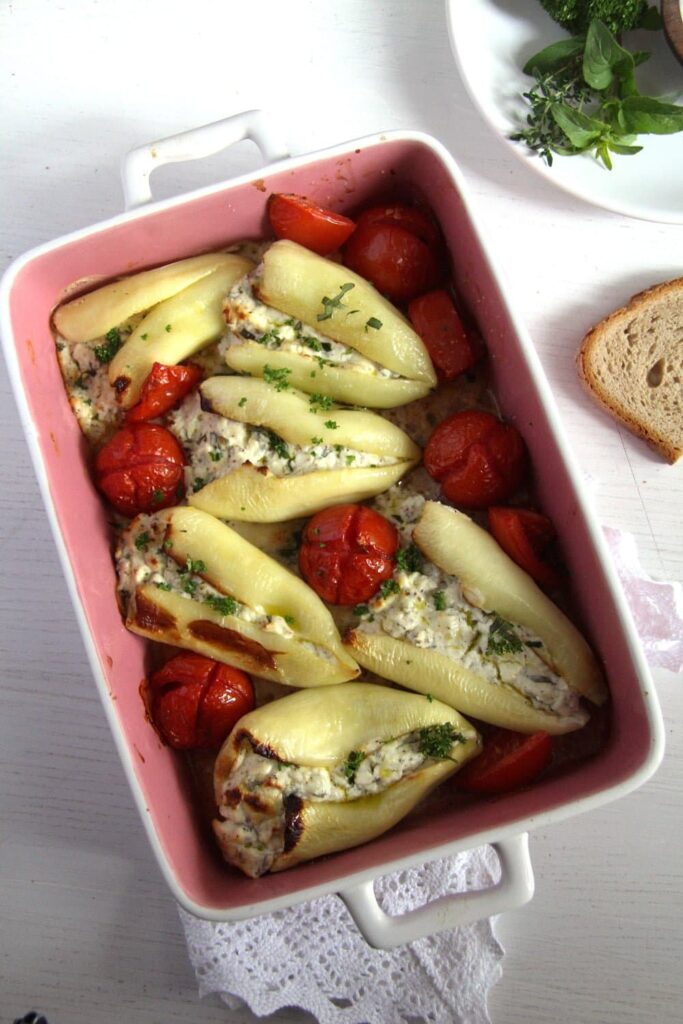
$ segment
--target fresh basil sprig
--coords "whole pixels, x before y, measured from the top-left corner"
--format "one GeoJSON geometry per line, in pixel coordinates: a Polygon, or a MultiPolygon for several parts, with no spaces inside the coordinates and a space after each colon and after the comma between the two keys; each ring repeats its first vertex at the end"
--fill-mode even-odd
{"type": "Polygon", "coordinates": [[[585,35],[560,40],[535,54],[524,66],[524,73],[537,79],[534,88],[523,94],[530,107],[525,128],[510,137],[516,141],[522,141],[552,166],[553,154],[570,155],[592,151],[607,169],[612,169],[611,154],[633,155],[643,148],[637,144],[637,136],[643,134],[669,134],[683,130],[683,106],[641,94],[636,85],[635,68],[649,58],[649,54],[626,49],[600,20],[593,19],[585,35]]]}

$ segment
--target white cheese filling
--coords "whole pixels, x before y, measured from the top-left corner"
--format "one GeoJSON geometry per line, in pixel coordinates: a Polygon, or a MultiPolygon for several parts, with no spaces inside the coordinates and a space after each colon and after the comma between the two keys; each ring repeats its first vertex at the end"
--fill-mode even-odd
{"type": "Polygon", "coordinates": [[[394,575],[368,604],[356,609],[360,616],[360,622],[356,629],[368,634],[384,633],[423,649],[433,650],[456,661],[493,684],[512,687],[535,707],[560,716],[583,716],[579,695],[543,661],[544,644],[540,638],[524,627],[506,622],[493,611],[482,610],[466,600],[460,582],[427,560],[411,542],[412,530],[421,513],[425,499],[421,495],[405,493],[403,488],[394,487],[374,501],[375,507],[395,523],[401,536],[402,547],[394,575]]]}
{"type": "Polygon", "coordinates": [[[357,372],[386,378],[401,379],[400,375],[365,357],[351,347],[331,339],[308,324],[290,317],[280,311],[261,302],[253,292],[262,274],[262,267],[257,269],[240,280],[230,291],[224,305],[224,313],[228,329],[227,337],[220,343],[223,351],[247,341],[259,343],[267,349],[293,353],[303,356],[310,360],[312,366],[323,367],[327,365],[344,366],[357,372]]]}
{"type": "MultiPolygon", "coordinates": [[[[382,792],[397,782],[419,770],[431,757],[420,750],[420,730],[399,737],[376,741],[357,751],[350,751],[347,760],[331,768],[309,767],[288,763],[258,754],[247,740],[243,743],[234,766],[223,787],[223,800],[218,811],[224,820],[217,824],[229,860],[254,878],[268,871],[277,857],[284,851],[286,819],[285,800],[289,797],[297,797],[304,801],[323,802],[351,801],[382,792]],[[230,796],[238,791],[240,798],[237,802],[230,796]],[[244,796],[258,798],[249,802],[244,796]]],[[[453,742],[465,741],[465,737],[453,731],[453,742]]]]}
{"type": "Polygon", "coordinates": [[[247,424],[202,410],[199,395],[195,393],[188,397],[177,410],[168,416],[167,425],[178,439],[186,455],[185,483],[188,491],[196,491],[212,481],[247,463],[257,467],[264,467],[276,476],[301,475],[316,471],[365,467],[375,467],[396,464],[395,458],[360,451],[344,446],[324,443],[321,438],[311,437],[311,445],[297,445],[287,442],[268,429],[247,424]]]}
{"type": "Polygon", "coordinates": [[[116,393],[108,378],[108,364],[120,345],[125,343],[139,317],[109,332],[108,336],[99,338],[87,343],[82,342],[70,343],[57,334],[55,339],[59,364],[72,408],[82,431],[94,444],[108,436],[123,423],[124,413],[116,399],[116,393]]]}

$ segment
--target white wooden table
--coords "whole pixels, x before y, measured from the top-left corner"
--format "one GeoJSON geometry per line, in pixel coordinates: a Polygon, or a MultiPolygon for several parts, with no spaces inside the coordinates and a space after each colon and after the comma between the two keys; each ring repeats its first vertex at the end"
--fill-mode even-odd
{"type": "MultiPolygon", "coordinates": [[[[244,109],[265,106],[297,153],[385,128],[418,128],[438,136],[456,155],[546,369],[580,465],[592,483],[601,521],[633,532],[646,570],[660,580],[683,576],[683,471],[663,464],[593,407],[581,393],[574,368],[575,348],[588,327],[639,289],[683,272],[682,228],[626,219],[572,199],[526,170],[481,123],[460,82],[449,52],[442,0],[296,0],[237,4],[234,0],[69,0],[7,0],[0,6],[4,217],[2,231],[2,263],[45,241],[119,211],[118,158],[134,145],[244,109]]],[[[177,913],[147,846],[89,672],[3,369],[2,374],[0,527],[2,531],[0,780],[0,1022],[38,1008],[55,1024],[253,1021],[248,1011],[231,1014],[216,996],[199,1003],[177,913]]],[[[538,890],[532,904],[499,920],[499,932],[507,949],[502,980],[491,997],[494,1024],[664,1023],[679,1019],[683,1002],[683,809],[683,678],[656,672],[669,741],[664,765],[652,781],[625,800],[532,836],[538,890]]],[[[161,195],[201,185],[257,165],[254,149],[244,143],[225,156],[159,173],[161,195]]],[[[292,1024],[309,1018],[296,1010],[277,1015],[292,1024]]]]}

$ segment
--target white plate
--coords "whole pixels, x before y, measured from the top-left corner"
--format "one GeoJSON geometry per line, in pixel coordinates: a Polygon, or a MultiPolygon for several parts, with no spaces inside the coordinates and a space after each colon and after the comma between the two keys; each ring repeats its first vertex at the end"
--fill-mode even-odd
{"type": "MultiPolygon", "coordinates": [[[[536,0],[446,0],[451,45],[460,73],[473,101],[491,127],[528,166],[564,190],[606,209],[647,220],[683,224],[683,133],[665,136],[641,136],[642,151],[633,157],[613,154],[614,170],[608,171],[590,155],[554,156],[552,167],[522,143],[509,141],[509,136],[525,122],[527,107],[521,96],[534,82],[521,71],[527,59],[543,47],[565,36],[564,30],[550,18],[536,0]]],[[[629,48],[651,52],[651,59],[635,71],[641,92],[680,103],[683,92],[683,70],[671,53],[663,32],[629,32],[627,40],[629,48]]]]}

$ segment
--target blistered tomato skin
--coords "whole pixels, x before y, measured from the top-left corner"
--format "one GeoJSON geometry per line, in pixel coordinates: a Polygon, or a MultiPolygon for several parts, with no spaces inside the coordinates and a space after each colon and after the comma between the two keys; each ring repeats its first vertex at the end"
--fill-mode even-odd
{"type": "Polygon", "coordinates": [[[370,282],[383,294],[395,303],[406,304],[418,295],[435,287],[442,277],[442,269],[438,256],[416,235],[399,225],[379,222],[359,225],[344,249],[344,261],[347,266],[370,282]]]}
{"type": "Polygon", "coordinates": [[[364,506],[349,504],[330,508],[314,515],[305,528],[299,553],[299,568],[305,580],[323,599],[332,604],[350,606],[366,601],[376,592],[382,582],[393,575],[399,540],[396,528],[380,514],[364,506]]]}
{"type": "Polygon", "coordinates": [[[420,296],[409,304],[408,315],[413,326],[425,345],[441,382],[451,381],[464,372],[473,368],[483,354],[483,344],[466,329],[450,295],[444,289],[438,289],[420,296]]]}
{"type": "Polygon", "coordinates": [[[356,225],[354,221],[340,214],[321,207],[300,196],[289,194],[273,194],[268,200],[268,215],[274,233],[278,239],[289,239],[323,256],[327,256],[342,246],[354,231],[356,225]]]}
{"type": "Polygon", "coordinates": [[[510,557],[540,585],[549,589],[554,589],[561,585],[562,577],[548,557],[556,535],[554,527],[551,520],[543,514],[530,509],[494,506],[488,509],[488,522],[490,531],[500,546],[510,557]]]}
{"type": "Polygon", "coordinates": [[[424,465],[431,476],[441,484],[442,495],[454,504],[469,509],[482,509],[509,499],[521,485],[525,475],[527,463],[526,447],[521,436],[514,426],[502,422],[490,413],[477,410],[464,410],[446,418],[433,432],[424,451],[424,465]]]}
{"type": "Polygon", "coordinates": [[[198,384],[202,377],[202,372],[199,368],[189,365],[167,365],[155,362],[142,388],[139,402],[128,411],[126,418],[127,423],[148,421],[162,415],[169,410],[183,398],[198,384]]]}
{"type": "Polygon", "coordinates": [[[359,226],[370,224],[381,224],[398,226],[415,235],[437,255],[443,250],[443,241],[438,227],[430,215],[417,207],[396,203],[372,207],[363,211],[356,219],[359,226]]]}
{"type": "Polygon", "coordinates": [[[133,423],[124,427],[112,436],[99,451],[95,459],[94,472],[97,485],[115,509],[124,515],[132,517],[142,512],[152,512],[177,503],[184,497],[184,454],[176,438],[162,426],[148,423],[133,423]]]}
{"type": "Polygon", "coordinates": [[[552,739],[548,733],[543,732],[527,735],[500,728],[494,731],[485,741],[482,753],[466,765],[456,777],[456,785],[471,792],[488,795],[504,793],[532,783],[549,764],[552,757],[552,739]]]}
{"type": "Polygon", "coordinates": [[[254,692],[249,676],[239,670],[195,653],[182,653],[172,658],[149,679],[152,696],[152,717],[157,728],[169,745],[180,750],[218,748],[226,739],[236,722],[254,707],[254,692]]]}

